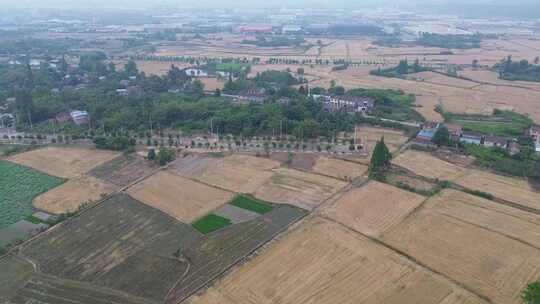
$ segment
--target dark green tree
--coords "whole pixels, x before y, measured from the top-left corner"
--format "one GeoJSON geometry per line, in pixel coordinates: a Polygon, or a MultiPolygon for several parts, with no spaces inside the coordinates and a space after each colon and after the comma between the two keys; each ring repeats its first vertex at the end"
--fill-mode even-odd
{"type": "Polygon", "coordinates": [[[392,156],[389,150],[384,141],[384,136],[378,141],[373,151],[370,163],[369,172],[369,177],[375,179],[383,179],[383,172],[390,164],[392,156]]]}
{"type": "Polygon", "coordinates": [[[149,149],[147,156],[147,159],[150,160],[155,160],[156,156],[155,149],[149,149]]]}
{"type": "Polygon", "coordinates": [[[157,158],[156,159],[159,165],[162,166],[163,166],[172,161],[176,158],[176,153],[174,149],[169,149],[162,147],[157,154],[157,158]]]}
{"type": "Polygon", "coordinates": [[[522,297],[523,301],[527,304],[540,304],[540,281],[538,281],[528,285],[526,289],[523,292],[522,297]]]}
{"type": "Polygon", "coordinates": [[[128,76],[136,76],[138,73],[137,67],[135,62],[133,60],[129,60],[125,65],[124,70],[128,76]]]}
{"type": "Polygon", "coordinates": [[[406,60],[400,60],[399,64],[397,68],[398,75],[399,74],[407,74],[408,72],[408,61],[406,60]]]}
{"type": "Polygon", "coordinates": [[[447,128],[443,126],[436,131],[432,139],[432,142],[439,146],[445,146],[450,144],[450,136],[449,132],[447,128]]]}

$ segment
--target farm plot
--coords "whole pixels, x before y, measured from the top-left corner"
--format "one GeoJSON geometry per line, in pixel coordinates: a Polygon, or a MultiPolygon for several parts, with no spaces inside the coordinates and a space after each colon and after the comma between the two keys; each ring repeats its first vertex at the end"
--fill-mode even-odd
{"type": "Polygon", "coordinates": [[[220,159],[201,155],[202,154],[189,154],[189,155],[179,158],[173,162],[169,165],[169,170],[170,170],[179,175],[190,178],[202,175],[206,170],[216,165],[223,160],[220,159]]]}
{"type": "Polygon", "coordinates": [[[485,228],[516,239],[540,248],[540,215],[524,211],[497,203],[459,191],[450,189],[446,189],[437,196],[432,198],[426,203],[426,207],[432,209],[441,214],[456,218],[469,223],[481,226],[485,228]]]}
{"type": "Polygon", "coordinates": [[[352,304],[385,303],[389,304],[408,303],[430,304],[441,303],[485,303],[473,295],[451,284],[440,277],[432,275],[403,259],[395,253],[336,223],[320,218],[313,218],[284,237],[280,242],[274,244],[252,260],[237,268],[233,272],[202,294],[191,298],[189,304],[227,304],[272,303],[286,304],[301,303],[348,303],[352,304]]]}
{"type": "Polygon", "coordinates": [[[438,186],[436,182],[431,182],[420,176],[412,176],[406,172],[399,170],[391,170],[385,173],[385,179],[387,183],[396,186],[400,188],[409,188],[415,192],[422,194],[429,194],[434,192],[438,186]]]}
{"type": "Polygon", "coordinates": [[[54,176],[66,178],[74,178],[86,173],[91,169],[115,158],[118,154],[112,152],[92,149],[72,148],[48,147],[24,153],[15,155],[9,158],[10,161],[30,167],[54,176]]]}
{"type": "Polygon", "coordinates": [[[86,203],[89,203],[97,201],[116,190],[115,186],[105,182],[103,182],[91,176],[83,175],[82,177],[69,180],[64,184],[36,197],[33,201],[33,205],[35,208],[43,210],[49,213],[58,214],[77,211],[79,207],[86,203]]]}
{"type": "Polygon", "coordinates": [[[408,138],[404,135],[402,131],[395,130],[391,129],[363,126],[359,126],[356,130],[358,143],[362,143],[369,153],[374,149],[376,142],[380,140],[384,135],[385,142],[391,152],[395,152],[402,145],[406,142],[408,138]]]}
{"type": "Polygon", "coordinates": [[[346,186],[346,182],[323,176],[285,168],[279,168],[274,170],[275,174],[263,185],[254,194],[254,196],[265,201],[275,203],[290,204],[305,209],[310,210],[314,208],[344,187],[346,186]]]}
{"type": "Polygon", "coordinates": [[[31,300],[57,304],[53,299],[58,298],[70,303],[74,301],[85,304],[96,303],[138,303],[137,297],[144,297],[144,303],[177,303],[201,287],[243,257],[272,239],[279,232],[305,215],[304,211],[290,206],[279,206],[253,220],[228,226],[220,230],[203,236],[188,225],[180,223],[158,210],[147,206],[125,195],[117,195],[97,207],[88,211],[26,245],[21,252],[37,264],[44,276],[35,277],[19,291],[13,299],[15,303],[26,303],[31,300]],[[127,293],[133,296],[124,300],[112,296],[127,293]],[[55,276],[52,281],[49,275],[55,276]]]}
{"type": "Polygon", "coordinates": [[[37,196],[49,190],[62,184],[64,180],[60,178],[47,175],[38,171],[6,161],[0,160],[0,228],[12,224],[33,213],[32,204],[32,200],[37,196]]]}
{"type": "Polygon", "coordinates": [[[534,190],[534,188],[524,179],[493,174],[493,173],[477,170],[471,170],[470,173],[455,181],[459,185],[470,189],[482,191],[493,195],[498,198],[530,208],[540,210],[540,192],[534,190]]]}
{"type": "Polygon", "coordinates": [[[279,166],[278,162],[272,160],[243,155],[233,155],[223,159],[218,163],[211,167],[195,178],[201,182],[239,193],[251,193],[261,186],[272,176],[272,172],[267,170],[279,166]]]}
{"type": "MultiPolygon", "coordinates": [[[[292,161],[287,165],[290,167],[299,169],[308,170],[312,169],[317,160],[319,156],[313,153],[294,153],[292,161]]],[[[272,152],[270,156],[271,159],[276,160],[282,163],[285,163],[289,157],[287,152],[272,152]]]]}
{"type": "Polygon", "coordinates": [[[349,227],[366,235],[376,237],[398,224],[411,212],[421,204],[425,199],[424,197],[389,185],[374,181],[371,181],[366,185],[359,188],[355,188],[348,192],[338,200],[331,205],[327,206],[322,210],[323,214],[349,227]]]}
{"type": "Polygon", "coordinates": [[[71,303],[86,304],[106,304],[115,303],[130,304],[157,303],[147,299],[143,299],[113,290],[97,287],[89,284],[38,275],[33,275],[21,288],[16,291],[16,295],[11,298],[9,303],[18,304],[36,303],[45,304],[71,303]]]}
{"type": "Polygon", "coordinates": [[[406,152],[402,153],[392,161],[392,163],[411,171],[416,174],[426,177],[434,179],[453,181],[464,175],[468,172],[468,169],[455,165],[425,153],[411,150],[407,150],[406,152]]]}
{"type": "Polygon", "coordinates": [[[151,173],[157,166],[152,162],[132,154],[120,156],[91,170],[89,174],[104,181],[122,187],[126,186],[151,173]]]}
{"type": "Polygon", "coordinates": [[[145,203],[166,213],[184,223],[190,223],[194,220],[201,217],[229,201],[233,197],[233,193],[221,190],[174,174],[168,171],[161,171],[128,189],[128,193],[137,199],[145,203]]]}
{"type": "Polygon", "coordinates": [[[88,211],[26,245],[23,251],[24,255],[33,260],[43,273],[65,279],[90,283],[94,285],[118,290],[156,301],[162,300],[178,278],[189,267],[187,261],[176,258],[172,255],[182,243],[188,246],[199,236],[190,226],[178,222],[156,209],[147,206],[125,195],[116,195],[101,205],[88,211]]]}
{"type": "Polygon", "coordinates": [[[368,171],[368,166],[353,162],[336,159],[334,158],[322,157],[318,158],[312,170],[315,172],[333,177],[344,180],[351,180],[361,176],[368,171]]]}
{"type": "Polygon", "coordinates": [[[0,303],[8,303],[9,298],[14,295],[17,289],[24,284],[29,277],[33,274],[33,269],[31,264],[13,256],[5,256],[0,259],[0,303]]]}
{"type": "Polygon", "coordinates": [[[493,207],[494,203],[446,191],[441,197],[434,198],[426,203],[426,207],[409,217],[405,221],[383,234],[382,240],[438,272],[448,276],[495,303],[521,303],[520,293],[527,283],[540,277],[540,250],[514,237],[519,235],[522,240],[538,239],[538,225],[530,222],[528,216],[510,208],[493,207]],[[535,229],[528,233],[526,229],[535,229]]]}
{"type": "Polygon", "coordinates": [[[180,256],[191,262],[191,266],[186,274],[181,277],[166,299],[166,304],[174,304],[186,298],[199,288],[236,262],[275,237],[275,235],[305,215],[304,211],[290,206],[283,205],[275,208],[271,211],[251,221],[234,224],[200,238],[190,246],[184,246],[180,256]]]}

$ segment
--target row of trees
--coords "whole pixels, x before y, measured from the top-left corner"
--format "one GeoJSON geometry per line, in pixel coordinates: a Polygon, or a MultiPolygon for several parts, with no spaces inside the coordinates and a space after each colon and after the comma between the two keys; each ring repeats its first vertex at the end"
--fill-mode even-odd
{"type": "Polygon", "coordinates": [[[511,80],[534,81],[540,81],[540,58],[536,57],[534,60],[534,64],[529,63],[529,61],[525,59],[518,61],[513,61],[511,56],[509,56],[494,66],[499,72],[499,77],[502,79],[511,80]]]}

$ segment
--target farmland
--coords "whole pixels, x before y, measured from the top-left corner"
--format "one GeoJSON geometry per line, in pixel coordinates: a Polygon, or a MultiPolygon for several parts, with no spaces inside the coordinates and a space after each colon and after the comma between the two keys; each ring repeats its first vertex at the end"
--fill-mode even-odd
{"type": "Polygon", "coordinates": [[[435,179],[452,181],[457,179],[457,178],[466,174],[468,170],[466,168],[458,166],[442,160],[434,156],[421,152],[411,150],[407,150],[392,161],[395,164],[422,176],[435,179]]]}
{"type": "Polygon", "coordinates": [[[447,303],[485,303],[480,299],[439,277],[424,271],[387,249],[374,243],[336,223],[315,217],[286,235],[283,239],[269,248],[242,267],[238,268],[203,294],[191,299],[190,304],[209,304],[278,303],[285,304],[314,302],[319,303],[447,303]]]}
{"type": "MultiPolygon", "coordinates": [[[[178,221],[159,210],[138,201],[125,194],[117,194],[96,206],[22,247],[22,255],[37,265],[38,272],[14,260],[7,260],[6,269],[10,269],[10,276],[19,275],[18,285],[8,287],[10,292],[7,296],[13,303],[41,302],[53,304],[57,298],[67,302],[76,301],[82,303],[108,303],[114,299],[120,303],[175,303],[189,295],[249,253],[270,240],[280,231],[304,216],[305,212],[297,208],[286,205],[271,206],[263,202],[241,199],[234,204],[246,208],[256,209],[261,213],[248,221],[230,222],[219,230],[203,235],[189,225],[178,221]]],[[[206,193],[209,189],[196,189],[190,184],[185,185],[189,191],[206,193]]],[[[0,280],[8,280],[3,271],[0,280]]]]}
{"type": "Polygon", "coordinates": [[[0,193],[0,228],[16,222],[33,213],[32,200],[37,196],[51,189],[61,185],[65,181],[57,177],[50,176],[32,169],[6,161],[0,160],[0,193]]]}
{"type": "Polygon", "coordinates": [[[540,193],[531,186],[527,180],[520,178],[503,176],[479,170],[471,170],[467,175],[455,181],[457,184],[467,188],[479,190],[516,204],[535,209],[540,211],[540,193]]]}
{"type": "Polygon", "coordinates": [[[337,192],[346,185],[346,182],[327,177],[286,168],[274,169],[274,174],[259,188],[254,192],[254,196],[265,201],[275,203],[290,204],[303,209],[311,210],[337,192]]]}
{"type": "Polygon", "coordinates": [[[118,154],[113,152],[93,150],[94,149],[70,148],[48,147],[24,153],[15,155],[7,159],[13,162],[33,168],[51,175],[66,178],[74,178],[86,173],[91,169],[116,157],[118,154]]]}
{"type": "Polygon", "coordinates": [[[404,218],[424,201],[425,197],[381,183],[372,181],[360,188],[355,188],[348,192],[333,204],[327,206],[322,210],[323,214],[333,219],[366,235],[372,236],[376,237],[395,226],[404,218]]]}
{"type": "Polygon", "coordinates": [[[355,163],[348,161],[324,157],[320,157],[315,163],[313,167],[313,171],[320,174],[326,175],[340,179],[345,180],[352,180],[356,178],[361,176],[367,172],[368,168],[366,165],[355,163]]]}
{"type": "Polygon", "coordinates": [[[379,141],[384,135],[385,142],[389,148],[390,152],[394,152],[402,145],[406,142],[408,138],[404,135],[402,131],[395,130],[391,129],[371,127],[367,126],[361,126],[356,129],[357,138],[357,142],[361,144],[371,153],[377,141],[379,141]]]}
{"type": "Polygon", "coordinates": [[[128,191],[133,197],[145,203],[166,213],[184,223],[190,223],[194,220],[203,216],[212,210],[226,203],[235,196],[231,192],[225,191],[190,180],[167,171],[161,171],[142,182],[130,188],[128,191]]]}
{"type": "Polygon", "coordinates": [[[36,197],[33,202],[34,207],[53,214],[59,214],[77,211],[80,206],[84,203],[94,202],[111,193],[116,190],[116,186],[112,185],[90,176],[83,176],[79,178],[69,180],[64,184],[36,197]]]}
{"type": "Polygon", "coordinates": [[[198,181],[231,191],[242,193],[252,193],[269,179],[273,175],[268,169],[279,166],[279,163],[274,161],[260,159],[250,156],[234,155],[225,158],[206,170],[200,176],[194,177],[198,181]]]}
{"type": "Polygon", "coordinates": [[[156,167],[154,163],[136,155],[128,154],[130,155],[121,155],[91,170],[88,174],[108,182],[121,187],[126,186],[151,173],[156,167]]]}
{"type": "Polygon", "coordinates": [[[459,193],[443,193],[441,197],[436,197],[426,203],[426,207],[408,218],[402,223],[383,234],[382,240],[413,257],[420,262],[437,271],[446,275],[472,289],[495,303],[520,303],[519,294],[520,290],[528,281],[540,278],[540,250],[524,241],[536,240],[540,231],[537,217],[508,208],[493,206],[491,202],[459,193]],[[521,233],[529,229],[534,229],[524,235],[521,233]],[[530,221],[531,217],[535,218],[536,224],[530,221]]]}

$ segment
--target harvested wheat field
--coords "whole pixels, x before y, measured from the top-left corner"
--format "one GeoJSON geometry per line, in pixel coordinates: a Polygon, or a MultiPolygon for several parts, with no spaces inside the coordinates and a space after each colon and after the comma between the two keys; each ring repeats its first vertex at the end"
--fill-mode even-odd
{"type": "Polygon", "coordinates": [[[157,165],[153,162],[135,154],[126,154],[118,157],[91,170],[89,174],[100,179],[121,187],[123,187],[135,182],[140,179],[148,175],[157,168],[157,165]]]}
{"type": "Polygon", "coordinates": [[[524,211],[501,204],[495,203],[491,201],[459,191],[450,189],[446,189],[437,196],[430,199],[426,204],[426,208],[431,208],[438,213],[453,217],[472,224],[477,225],[496,232],[522,241],[540,249],[540,215],[524,211]]]}
{"type": "Polygon", "coordinates": [[[93,149],[53,147],[45,147],[47,148],[37,149],[24,153],[15,155],[9,158],[10,161],[33,168],[51,175],[66,178],[75,178],[87,172],[93,168],[106,162],[111,160],[119,155],[118,153],[93,149]]]}
{"type": "MultiPolygon", "coordinates": [[[[293,153],[293,159],[286,165],[289,167],[305,170],[311,170],[319,157],[319,155],[312,153],[293,153]]],[[[288,152],[272,152],[270,155],[270,159],[278,161],[282,163],[287,163],[289,159],[288,152]]]]}
{"type": "Polygon", "coordinates": [[[267,180],[271,178],[273,174],[269,169],[279,166],[279,162],[267,159],[244,155],[239,155],[235,154],[225,158],[221,161],[210,167],[199,176],[195,177],[198,181],[232,191],[242,193],[251,193],[264,184],[267,180]]]}
{"type": "Polygon", "coordinates": [[[390,129],[365,126],[359,126],[356,130],[358,142],[364,145],[364,146],[370,154],[373,149],[374,149],[376,142],[380,140],[383,135],[386,144],[391,152],[395,152],[399,147],[405,143],[408,139],[401,131],[390,129]]]}
{"type": "Polygon", "coordinates": [[[167,171],[161,171],[129,189],[128,193],[136,199],[162,211],[184,223],[190,223],[229,201],[233,197],[233,193],[228,192],[211,187],[176,175],[167,171]]]}
{"type": "Polygon", "coordinates": [[[246,264],[241,266],[201,295],[192,297],[188,302],[192,304],[233,304],[263,303],[286,304],[306,303],[329,304],[340,303],[360,304],[381,303],[392,304],[413,303],[417,304],[446,303],[461,304],[486,303],[473,295],[453,285],[446,280],[422,270],[393,252],[346,228],[339,224],[320,218],[314,218],[299,227],[246,264]]]}
{"type": "Polygon", "coordinates": [[[471,170],[470,173],[455,181],[457,184],[470,189],[483,191],[491,194],[498,198],[531,208],[538,210],[540,210],[540,192],[534,190],[527,180],[519,178],[499,175],[485,171],[475,170],[471,170]]]}
{"type": "Polygon", "coordinates": [[[221,162],[222,159],[210,157],[205,156],[201,154],[189,154],[179,158],[178,158],[170,164],[168,169],[179,175],[190,178],[202,175],[205,171],[221,162]]]}
{"type": "Polygon", "coordinates": [[[33,206],[38,209],[55,214],[59,214],[76,211],[82,204],[92,201],[97,201],[109,194],[115,191],[117,187],[112,184],[100,180],[91,176],[85,175],[79,178],[71,179],[62,185],[51,190],[35,198],[33,202],[33,206]]]}
{"type": "Polygon", "coordinates": [[[426,197],[375,181],[371,181],[366,185],[359,188],[355,188],[348,192],[337,201],[327,206],[322,210],[323,214],[363,234],[376,237],[398,224],[411,212],[421,204],[426,197]]]}
{"type": "Polygon", "coordinates": [[[411,171],[416,174],[426,177],[435,179],[453,181],[467,173],[468,169],[444,161],[427,153],[410,150],[405,151],[407,152],[402,153],[392,161],[392,163],[411,171]]]}
{"type": "Polygon", "coordinates": [[[348,161],[325,157],[319,157],[315,163],[312,169],[314,172],[330,176],[344,180],[351,180],[361,176],[368,171],[368,166],[361,164],[348,161]]]}
{"type": "Polygon", "coordinates": [[[275,174],[261,187],[254,193],[257,198],[274,203],[290,204],[305,209],[310,210],[316,207],[341,189],[346,186],[346,182],[331,178],[319,175],[307,173],[292,169],[280,168],[274,170],[275,174]]]}
{"type": "MultiPolygon", "coordinates": [[[[511,209],[497,210],[498,206],[491,209],[488,202],[480,202],[482,210],[478,208],[479,201],[474,198],[465,197],[465,202],[459,202],[460,198],[456,199],[450,194],[443,193],[442,197],[437,197],[426,203],[428,206],[415,213],[400,224],[383,234],[382,240],[430,268],[455,280],[493,302],[502,304],[521,303],[520,294],[526,284],[540,277],[540,250],[507,235],[518,233],[520,230],[538,226],[525,223],[526,220],[514,216],[511,209]],[[504,230],[504,234],[497,232],[504,230]],[[472,213],[481,210],[478,214],[472,213]],[[470,201],[474,202],[468,207],[470,201]]],[[[524,238],[534,237],[532,233],[527,233],[524,238]]]]}
{"type": "Polygon", "coordinates": [[[252,156],[248,155],[238,154],[234,154],[223,159],[225,162],[232,165],[243,166],[247,166],[251,167],[255,169],[263,170],[267,170],[279,167],[280,163],[277,161],[266,158],[252,156]]]}

